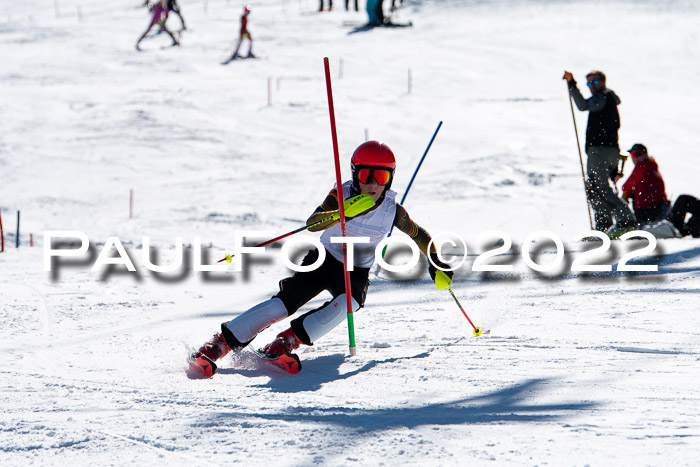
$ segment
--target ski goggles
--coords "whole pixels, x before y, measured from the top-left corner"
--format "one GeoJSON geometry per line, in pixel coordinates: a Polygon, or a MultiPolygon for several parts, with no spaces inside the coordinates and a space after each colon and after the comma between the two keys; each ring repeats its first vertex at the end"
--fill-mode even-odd
{"type": "Polygon", "coordinates": [[[373,179],[377,182],[378,185],[383,186],[387,185],[391,181],[392,172],[390,169],[378,168],[358,168],[357,175],[359,182],[366,184],[370,184],[373,179]]]}
{"type": "Polygon", "coordinates": [[[590,81],[587,82],[587,86],[590,87],[594,85],[598,85],[600,84],[600,80],[598,79],[590,81]]]}

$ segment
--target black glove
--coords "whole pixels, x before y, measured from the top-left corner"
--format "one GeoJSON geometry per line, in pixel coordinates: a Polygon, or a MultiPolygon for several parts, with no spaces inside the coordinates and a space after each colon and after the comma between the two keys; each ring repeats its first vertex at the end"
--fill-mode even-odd
{"type": "Polygon", "coordinates": [[[442,269],[446,269],[442,271],[442,272],[449,277],[450,281],[452,280],[454,273],[453,271],[449,270],[449,266],[439,260],[436,253],[431,253],[430,258],[433,262],[429,261],[428,270],[432,280],[435,281],[437,269],[433,264],[433,263],[442,269]]]}

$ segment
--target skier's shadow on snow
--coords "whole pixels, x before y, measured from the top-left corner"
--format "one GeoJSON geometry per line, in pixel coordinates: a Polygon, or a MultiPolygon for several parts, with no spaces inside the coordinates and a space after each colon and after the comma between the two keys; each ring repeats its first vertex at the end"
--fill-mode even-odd
{"type": "Polygon", "coordinates": [[[487,424],[503,422],[536,422],[556,420],[571,415],[576,412],[594,409],[600,405],[594,402],[533,403],[534,394],[545,390],[552,379],[548,378],[537,378],[524,381],[499,390],[472,397],[468,397],[447,402],[438,402],[407,408],[392,407],[388,408],[370,409],[337,406],[329,407],[319,407],[315,405],[290,407],[275,413],[258,413],[230,412],[217,414],[216,418],[246,418],[288,422],[308,422],[354,429],[361,434],[400,428],[414,428],[425,425],[434,426],[473,424],[487,424]]]}
{"type": "Polygon", "coordinates": [[[370,31],[376,28],[400,28],[413,27],[412,22],[406,23],[395,23],[390,21],[382,24],[370,24],[370,23],[352,28],[348,33],[348,35],[356,34],[357,33],[370,31]]]}
{"type": "Polygon", "coordinates": [[[399,361],[426,358],[430,356],[430,352],[423,352],[413,356],[388,358],[383,360],[371,360],[358,369],[340,374],[340,367],[349,358],[344,354],[336,354],[323,356],[310,360],[302,360],[302,374],[289,378],[273,378],[267,383],[256,387],[269,388],[275,392],[284,393],[310,391],[317,391],[326,383],[344,380],[382,365],[399,361]]]}
{"type": "Polygon", "coordinates": [[[254,357],[250,357],[244,353],[237,364],[245,368],[222,368],[218,369],[218,374],[239,374],[249,377],[267,376],[271,378],[268,383],[252,386],[260,388],[268,388],[275,392],[282,393],[293,393],[319,390],[324,384],[349,378],[383,364],[396,362],[403,360],[429,357],[430,352],[423,352],[414,356],[389,358],[382,360],[372,360],[356,370],[341,374],[340,367],[348,357],[343,354],[336,354],[323,356],[310,360],[302,360],[302,372],[298,375],[291,375],[264,362],[261,362],[254,357]]]}

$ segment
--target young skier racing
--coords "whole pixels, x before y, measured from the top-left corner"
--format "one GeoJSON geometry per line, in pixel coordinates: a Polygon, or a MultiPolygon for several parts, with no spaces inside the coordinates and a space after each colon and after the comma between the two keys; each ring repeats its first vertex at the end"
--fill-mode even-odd
{"type": "MultiPolygon", "coordinates": [[[[262,349],[268,358],[293,356],[294,360],[288,359],[290,365],[297,365],[291,372],[298,372],[298,357],[290,353],[301,345],[311,345],[346,319],[347,299],[345,292],[342,243],[332,243],[331,238],[342,236],[338,220],[331,220],[309,228],[312,231],[324,231],[319,240],[327,253],[321,266],[312,271],[297,273],[279,282],[280,291],[270,299],[251,308],[230,321],[221,324],[221,331],[190,356],[191,370],[211,377],[216,370],[215,362],[231,352],[243,349],[262,331],[274,323],[291,316],[302,306],[325,289],[333,298],[320,307],[305,313],[291,321],[290,326],[262,349]]],[[[369,285],[369,271],[375,259],[375,248],[389,233],[394,225],[409,236],[424,254],[428,255],[439,269],[450,269],[447,265],[439,261],[429,233],[412,221],[404,208],[395,201],[396,193],[390,189],[396,165],[394,154],[386,144],[375,141],[369,141],[362,144],[355,150],[351,160],[352,179],[342,184],[342,197],[347,208],[348,199],[361,194],[369,195],[375,202],[374,207],[346,221],[347,236],[369,237],[369,243],[354,244],[354,269],[350,273],[352,306],[354,312],[363,306],[369,285]]],[[[305,224],[311,225],[336,213],[339,208],[339,193],[335,186],[305,224]]],[[[312,248],[302,261],[302,266],[314,264],[322,253],[312,248]]],[[[435,281],[436,268],[429,260],[429,273],[435,281]]],[[[451,282],[453,272],[444,270],[447,283],[451,282]]]]}

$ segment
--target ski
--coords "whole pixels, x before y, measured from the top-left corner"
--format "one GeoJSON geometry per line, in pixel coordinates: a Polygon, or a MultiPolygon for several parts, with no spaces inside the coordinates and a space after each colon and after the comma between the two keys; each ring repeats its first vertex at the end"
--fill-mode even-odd
{"type": "Polygon", "coordinates": [[[301,363],[299,357],[293,353],[289,353],[278,356],[272,356],[268,354],[262,349],[257,349],[250,348],[251,352],[258,358],[279,368],[290,374],[297,374],[301,369],[301,363]]]}
{"type": "MultiPolygon", "coordinates": [[[[299,357],[295,354],[291,353],[282,355],[277,357],[268,355],[263,349],[256,349],[252,348],[247,349],[260,360],[277,367],[291,374],[297,374],[301,369],[301,363],[299,357]]],[[[216,373],[218,368],[215,362],[205,355],[195,357],[195,352],[193,348],[187,358],[188,364],[187,375],[191,378],[197,379],[212,378],[216,373]]]]}
{"type": "Polygon", "coordinates": [[[194,352],[192,352],[188,358],[189,367],[187,373],[192,378],[211,378],[216,373],[217,365],[209,357],[202,355],[196,358],[194,356],[194,352]]]}
{"type": "Polygon", "coordinates": [[[221,65],[227,65],[232,62],[234,61],[247,60],[254,59],[259,60],[264,59],[264,57],[258,56],[235,56],[237,57],[232,57],[225,60],[225,61],[221,62],[221,65]]]}

